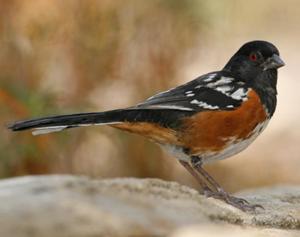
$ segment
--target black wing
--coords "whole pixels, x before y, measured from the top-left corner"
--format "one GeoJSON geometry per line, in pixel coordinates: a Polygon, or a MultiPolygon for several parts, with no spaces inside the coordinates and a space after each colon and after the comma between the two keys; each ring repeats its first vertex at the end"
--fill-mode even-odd
{"type": "Polygon", "coordinates": [[[247,97],[247,89],[246,84],[226,72],[221,71],[219,72],[213,72],[199,77],[194,80],[173,89],[154,95],[142,103],[138,104],[136,108],[145,109],[163,109],[185,111],[194,111],[196,112],[204,110],[231,110],[239,106],[247,97]]]}
{"type": "Polygon", "coordinates": [[[241,105],[242,101],[247,99],[247,88],[245,84],[225,72],[215,72],[204,75],[188,83],[170,90],[158,94],[150,98],[144,102],[136,106],[127,109],[102,112],[56,116],[17,122],[8,127],[14,131],[29,129],[38,129],[34,134],[39,134],[64,130],[62,129],[98,124],[112,124],[122,122],[148,122],[160,124],[162,126],[175,129],[181,125],[181,118],[185,117],[197,112],[209,110],[232,110],[241,105]]]}

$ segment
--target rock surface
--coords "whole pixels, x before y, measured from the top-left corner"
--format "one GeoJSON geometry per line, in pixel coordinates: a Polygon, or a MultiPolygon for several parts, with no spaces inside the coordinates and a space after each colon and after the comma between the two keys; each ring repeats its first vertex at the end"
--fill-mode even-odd
{"type": "Polygon", "coordinates": [[[168,236],[172,237],[217,236],[300,236],[300,187],[275,187],[244,192],[239,195],[251,202],[263,205],[266,210],[258,210],[254,213],[245,213],[220,201],[199,195],[197,191],[173,182],[168,182],[155,179],[136,179],[132,178],[104,180],[94,180],[84,177],[58,175],[56,176],[34,176],[10,179],[0,181],[0,236],[23,237],[27,236],[54,237],[127,236],[168,236]]]}

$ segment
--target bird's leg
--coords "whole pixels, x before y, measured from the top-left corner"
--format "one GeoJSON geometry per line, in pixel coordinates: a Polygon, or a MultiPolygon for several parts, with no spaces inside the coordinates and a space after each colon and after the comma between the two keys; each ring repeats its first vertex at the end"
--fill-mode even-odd
{"type": "Polygon", "coordinates": [[[203,191],[203,194],[207,195],[204,193],[208,192],[212,192],[211,188],[209,188],[209,187],[203,179],[203,177],[201,177],[189,163],[190,162],[182,161],[184,160],[179,160],[179,161],[188,171],[198,182],[200,185],[203,191]]]}
{"type": "Polygon", "coordinates": [[[254,209],[257,208],[264,208],[260,205],[251,205],[247,200],[240,198],[235,197],[229,194],[202,168],[202,162],[201,158],[194,156],[192,157],[191,158],[191,162],[192,166],[197,172],[203,176],[207,183],[209,183],[215,190],[216,191],[209,190],[205,190],[204,193],[207,197],[213,197],[217,199],[220,199],[231,205],[236,207],[244,211],[256,210],[254,209]]]}
{"type": "Polygon", "coordinates": [[[220,192],[223,191],[223,190],[219,184],[202,168],[202,160],[201,158],[196,156],[192,156],[191,159],[191,163],[193,168],[200,174],[204,177],[205,181],[209,183],[216,191],[216,192],[220,192]]]}

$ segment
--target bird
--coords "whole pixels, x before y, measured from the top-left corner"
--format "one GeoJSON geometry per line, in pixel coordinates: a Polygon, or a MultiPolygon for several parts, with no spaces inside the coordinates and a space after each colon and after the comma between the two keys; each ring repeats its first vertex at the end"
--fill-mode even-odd
{"type": "Polygon", "coordinates": [[[177,87],[157,94],[134,106],[122,109],[118,109],[101,112],[82,113],[44,117],[20,121],[11,124],[7,127],[13,131],[20,131],[31,129],[34,136],[82,126],[97,125],[106,125],[143,136],[158,144],[175,157],[179,162],[197,181],[201,187],[200,194],[221,200],[243,211],[253,211],[262,206],[250,203],[245,199],[236,197],[226,192],[212,176],[203,168],[204,164],[231,157],[247,148],[267,126],[275,111],[277,100],[277,69],[285,65],[276,46],[269,42],[261,40],[256,40],[244,43],[229,60],[221,70],[208,73],[177,87]]]}

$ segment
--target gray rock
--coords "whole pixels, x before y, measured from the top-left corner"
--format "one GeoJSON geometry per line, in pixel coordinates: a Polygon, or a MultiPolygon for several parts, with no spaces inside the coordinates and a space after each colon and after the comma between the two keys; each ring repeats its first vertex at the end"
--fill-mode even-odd
{"type": "Polygon", "coordinates": [[[218,200],[202,197],[197,191],[173,182],[168,182],[155,179],[138,179],[130,178],[103,180],[94,180],[84,177],[58,175],[56,176],[34,176],[10,179],[0,181],[0,236],[17,237],[33,236],[46,237],[61,237],[70,236],[74,237],[105,236],[170,236],[174,237],[205,236],[300,236],[300,187],[277,187],[254,190],[239,194],[251,202],[263,205],[266,210],[259,210],[255,213],[245,213],[218,200]]]}

